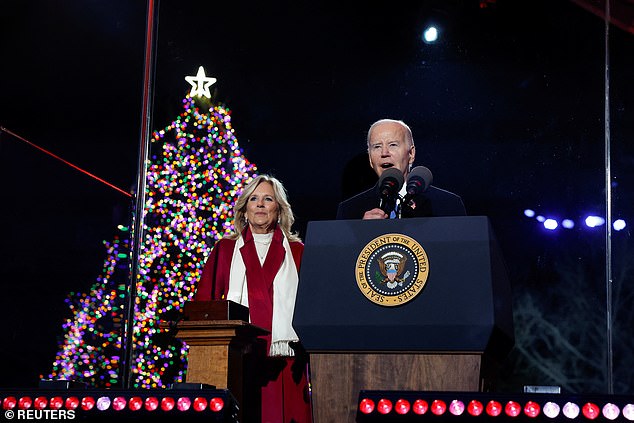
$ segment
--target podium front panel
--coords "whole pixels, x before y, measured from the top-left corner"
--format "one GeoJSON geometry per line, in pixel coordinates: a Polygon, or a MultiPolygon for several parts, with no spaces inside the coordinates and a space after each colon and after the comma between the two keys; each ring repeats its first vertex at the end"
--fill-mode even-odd
{"type": "Polygon", "coordinates": [[[308,223],[293,325],[307,351],[344,351],[481,352],[485,350],[493,333],[500,333],[512,338],[512,322],[510,314],[508,282],[487,217],[445,217],[380,220],[355,220],[313,221],[308,223]],[[386,307],[369,300],[359,288],[355,275],[357,260],[364,247],[375,238],[390,233],[405,235],[417,241],[427,253],[428,271],[425,286],[413,299],[401,305],[386,307]]]}

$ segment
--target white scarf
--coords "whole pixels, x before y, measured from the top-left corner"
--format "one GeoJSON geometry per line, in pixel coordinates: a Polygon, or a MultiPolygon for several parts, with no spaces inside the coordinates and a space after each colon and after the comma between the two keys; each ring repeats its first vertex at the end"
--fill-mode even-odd
{"type": "MultiPolygon", "coordinates": [[[[289,342],[298,342],[298,337],[292,326],[293,316],[298,283],[298,273],[287,238],[283,234],[283,247],[285,251],[285,257],[274,279],[273,286],[273,309],[271,339],[271,345],[269,351],[269,356],[295,356],[294,350],[289,346],[289,342]]],[[[246,269],[239,249],[245,244],[241,235],[235,243],[232,258],[227,299],[248,307],[248,293],[246,277],[246,269]]]]}

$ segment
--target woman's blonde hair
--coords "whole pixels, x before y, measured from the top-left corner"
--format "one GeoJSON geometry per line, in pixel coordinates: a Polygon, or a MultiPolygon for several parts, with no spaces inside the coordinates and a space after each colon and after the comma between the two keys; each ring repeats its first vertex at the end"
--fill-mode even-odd
{"type": "Polygon", "coordinates": [[[235,232],[228,235],[228,238],[235,239],[240,236],[248,224],[246,220],[246,213],[247,203],[249,198],[260,184],[265,182],[270,183],[273,188],[275,199],[278,205],[278,225],[289,241],[301,241],[300,237],[292,231],[292,226],[295,222],[295,218],[288,200],[286,190],[280,181],[273,176],[264,174],[256,177],[246,185],[244,189],[236,201],[234,207],[234,224],[235,232]]]}

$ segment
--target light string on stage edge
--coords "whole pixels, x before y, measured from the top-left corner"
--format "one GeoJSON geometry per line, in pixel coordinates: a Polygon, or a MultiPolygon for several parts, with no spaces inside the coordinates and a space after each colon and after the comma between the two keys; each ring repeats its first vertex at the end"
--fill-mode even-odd
{"type": "Polygon", "coordinates": [[[108,186],[129,197],[132,197],[132,194],[97,176],[64,159],[45,149],[29,141],[23,137],[11,131],[4,127],[0,126],[0,131],[4,132],[20,140],[33,147],[58,160],[71,167],[96,180],[108,186]]]}
{"type": "MultiPolygon", "coordinates": [[[[215,104],[202,113],[191,96],[183,98],[184,111],[170,125],[153,133],[151,140],[152,150],[149,158],[146,191],[147,197],[143,213],[143,235],[134,308],[131,377],[132,387],[143,388],[165,387],[184,380],[186,365],[187,346],[160,328],[160,322],[176,320],[185,302],[193,298],[202,267],[216,240],[232,229],[233,203],[244,187],[255,175],[257,168],[245,158],[232,129],[230,111],[225,105],[215,104]]],[[[128,228],[121,227],[122,234],[112,242],[105,244],[107,257],[101,275],[88,293],[71,294],[68,301],[73,316],[64,323],[65,333],[48,378],[78,380],[94,386],[111,387],[120,384],[121,361],[121,318],[124,314],[125,280],[123,270],[128,266],[129,246],[128,228]]]]}

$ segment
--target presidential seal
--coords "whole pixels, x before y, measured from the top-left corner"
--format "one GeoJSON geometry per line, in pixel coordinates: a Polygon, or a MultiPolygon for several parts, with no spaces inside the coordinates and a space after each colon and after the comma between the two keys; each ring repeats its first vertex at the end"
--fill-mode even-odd
{"type": "Polygon", "coordinates": [[[415,240],[405,235],[399,234],[386,234],[378,237],[369,242],[362,250],[357,259],[355,270],[355,274],[358,286],[365,297],[376,304],[383,306],[397,306],[409,302],[421,292],[425,285],[428,277],[429,267],[427,254],[421,245],[415,240]]]}

